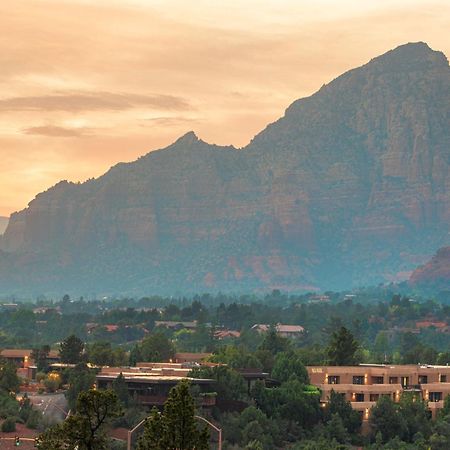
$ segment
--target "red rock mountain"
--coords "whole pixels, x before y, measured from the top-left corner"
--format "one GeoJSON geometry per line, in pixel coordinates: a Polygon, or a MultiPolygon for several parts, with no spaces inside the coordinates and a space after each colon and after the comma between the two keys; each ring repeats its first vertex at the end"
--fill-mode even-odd
{"type": "Polygon", "coordinates": [[[247,147],[238,149],[207,144],[190,132],[165,149],[152,152],[132,163],[118,164],[100,178],[81,184],[62,182],[36,197],[25,210],[13,215],[0,244],[0,290],[36,292],[110,292],[134,294],[157,292],[167,293],[230,290],[238,291],[277,288],[295,291],[314,288],[335,289],[404,278],[438,248],[450,244],[450,70],[446,56],[421,42],[401,46],[339,77],[308,98],[298,100],[288,107],[284,116],[257,135],[247,147]]]}
{"type": "Polygon", "coordinates": [[[443,290],[450,290],[450,246],[439,249],[438,251],[429,262],[415,270],[412,275],[410,280],[410,284],[415,287],[422,289],[434,291],[443,290]]]}

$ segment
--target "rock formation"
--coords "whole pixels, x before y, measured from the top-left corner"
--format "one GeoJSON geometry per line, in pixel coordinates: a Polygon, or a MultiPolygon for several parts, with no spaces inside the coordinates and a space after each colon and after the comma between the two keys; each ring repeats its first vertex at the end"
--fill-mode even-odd
{"type": "Polygon", "coordinates": [[[414,271],[411,277],[410,282],[411,285],[425,291],[431,291],[436,292],[440,290],[445,290],[450,291],[450,247],[445,247],[438,250],[431,260],[414,271]]]}
{"type": "Polygon", "coordinates": [[[131,163],[116,165],[100,178],[79,185],[63,181],[35,198],[25,210],[12,215],[1,244],[0,261],[0,284],[5,290],[24,289],[33,292],[117,292],[136,294],[157,292],[168,293],[228,290],[241,291],[277,288],[295,291],[317,288],[335,289],[407,278],[410,272],[439,248],[450,243],[450,69],[446,57],[422,43],[401,46],[339,77],[308,98],[298,100],[288,107],[284,116],[257,135],[246,148],[238,149],[207,144],[190,132],[165,149],[152,152],[131,163]]]}

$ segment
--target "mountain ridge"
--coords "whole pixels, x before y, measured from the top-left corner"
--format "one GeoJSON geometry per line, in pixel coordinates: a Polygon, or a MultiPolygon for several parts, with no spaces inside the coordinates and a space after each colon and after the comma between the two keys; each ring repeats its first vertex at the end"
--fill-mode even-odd
{"type": "Polygon", "coordinates": [[[153,151],[130,163],[119,163],[99,178],[80,184],[62,182],[33,199],[26,210],[13,214],[0,246],[8,263],[0,263],[0,281],[5,279],[8,265],[20,270],[25,266],[26,278],[43,290],[78,282],[89,288],[122,289],[116,275],[126,276],[122,286],[142,292],[150,288],[163,292],[178,290],[249,290],[277,287],[289,290],[343,287],[392,279],[422,263],[439,247],[448,243],[450,201],[446,187],[449,182],[450,140],[448,125],[450,75],[447,58],[422,43],[404,45],[338,77],[309,97],[294,101],[286,110],[284,116],[264,129],[244,148],[207,144],[190,131],[164,149],[153,151]],[[56,269],[51,277],[36,266],[41,257],[56,269]],[[80,268],[97,264],[98,283],[80,268]],[[111,258],[119,260],[116,267],[106,260],[111,258]]]}

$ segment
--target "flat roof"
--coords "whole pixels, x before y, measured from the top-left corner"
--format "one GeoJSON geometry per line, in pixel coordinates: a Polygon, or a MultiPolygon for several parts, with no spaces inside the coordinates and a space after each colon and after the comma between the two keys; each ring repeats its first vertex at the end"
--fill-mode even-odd
{"type": "MultiPolygon", "coordinates": [[[[187,380],[193,382],[196,384],[206,384],[215,383],[215,380],[211,379],[205,379],[188,377],[178,376],[151,375],[135,374],[126,374],[122,373],[124,377],[126,382],[137,383],[161,384],[166,383],[177,383],[183,380],[187,380]]],[[[101,380],[114,381],[118,377],[111,374],[99,374],[96,376],[97,380],[101,380]]]]}

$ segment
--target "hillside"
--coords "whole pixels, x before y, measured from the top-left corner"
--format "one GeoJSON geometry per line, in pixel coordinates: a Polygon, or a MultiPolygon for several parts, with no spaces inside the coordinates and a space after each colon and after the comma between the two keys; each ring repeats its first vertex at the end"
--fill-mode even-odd
{"type": "Polygon", "coordinates": [[[436,254],[425,264],[414,271],[410,280],[410,284],[415,287],[422,289],[436,292],[440,290],[450,290],[450,247],[445,247],[438,250],[436,254]]]}
{"type": "Polygon", "coordinates": [[[22,289],[34,292],[117,292],[135,294],[154,292],[236,291],[278,288],[295,291],[317,288],[334,289],[404,278],[438,248],[449,244],[450,216],[449,168],[450,158],[450,70],[446,57],[422,43],[404,45],[340,76],[310,97],[298,100],[288,107],[284,116],[257,135],[248,146],[240,150],[207,144],[190,132],[165,149],[152,152],[134,162],[115,166],[102,177],[82,184],[62,182],[36,197],[24,211],[13,214],[1,244],[0,263],[0,285],[4,291],[22,289]]]}

